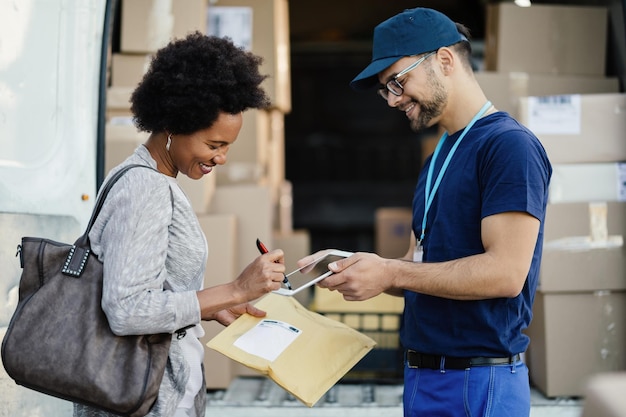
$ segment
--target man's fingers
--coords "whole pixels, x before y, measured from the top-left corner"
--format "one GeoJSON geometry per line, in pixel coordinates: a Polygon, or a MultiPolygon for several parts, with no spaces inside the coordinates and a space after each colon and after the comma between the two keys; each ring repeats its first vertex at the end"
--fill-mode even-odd
{"type": "Polygon", "coordinates": [[[344,270],[358,261],[358,256],[354,255],[350,255],[352,256],[336,261],[335,261],[329,264],[328,267],[332,272],[337,273],[338,273],[344,270]]]}

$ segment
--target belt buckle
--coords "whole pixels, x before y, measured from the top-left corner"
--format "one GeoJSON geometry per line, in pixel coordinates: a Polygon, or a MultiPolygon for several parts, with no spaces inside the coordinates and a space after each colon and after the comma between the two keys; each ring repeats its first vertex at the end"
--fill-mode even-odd
{"type": "Polygon", "coordinates": [[[415,355],[415,362],[420,362],[416,359],[418,359],[417,352],[413,350],[409,349],[406,352],[406,359],[407,367],[413,369],[417,369],[421,367],[417,364],[413,365],[412,362],[414,362],[410,359],[415,355]]]}

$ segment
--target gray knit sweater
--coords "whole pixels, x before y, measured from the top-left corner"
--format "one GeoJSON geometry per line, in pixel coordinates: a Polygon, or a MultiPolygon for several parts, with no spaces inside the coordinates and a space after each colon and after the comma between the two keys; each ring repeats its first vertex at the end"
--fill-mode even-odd
{"type": "MultiPolygon", "coordinates": [[[[104,270],[102,306],[114,333],[121,335],[173,332],[187,326],[200,323],[201,317],[196,291],[202,288],[202,278],[206,260],[205,240],[197,218],[187,201],[182,201],[182,196],[172,192],[167,177],[155,171],[138,167],[127,171],[112,188],[89,235],[92,250],[103,263],[104,270]]],[[[157,417],[168,417],[173,415],[183,395],[190,371],[177,339],[173,337],[169,358],[157,401],[148,416],[157,417]]],[[[141,164],[156,168],[156,163],[144,146],[139,146],[129,158],[111,172],[129,164],[141,164]]],[[[113,415],[87,406],[74,405],[74,417],[108,417],[113,415]]],[[[204,416],[206,395],[203,388],[195,398],[196,416],[204,416]]]]}

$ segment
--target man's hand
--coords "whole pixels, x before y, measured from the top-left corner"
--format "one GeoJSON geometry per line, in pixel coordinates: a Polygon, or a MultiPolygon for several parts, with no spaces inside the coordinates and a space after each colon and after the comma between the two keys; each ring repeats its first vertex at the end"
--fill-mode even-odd
{"type": "Polygon", "coordinates": [[[388,276],[385,272],[388,260],[380,257],[372,253],[359,253],[354,254],[347,258],[330,263],[328,268],[334,273],[318,283],[318,287],[339,291],[347,301],[363,301],[378,295],[390,288],[391,284],[389,280],[384,278],[388,276]]]}

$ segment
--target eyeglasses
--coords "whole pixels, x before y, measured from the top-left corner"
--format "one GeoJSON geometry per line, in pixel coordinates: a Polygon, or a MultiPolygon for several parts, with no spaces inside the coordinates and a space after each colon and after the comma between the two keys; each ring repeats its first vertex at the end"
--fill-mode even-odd
{"type": "Polygon", "coordinates": [[[378,94],[387,102],[389,96],[388,93],[391,93],[396,96],[401,96],[404,91],[403,85],[398,81],[399,78],[416,68],[429,57],[435,54],[438,51],[432,51],[404,69],[397,74],[382,87],[378,90],[378,94]]]}

